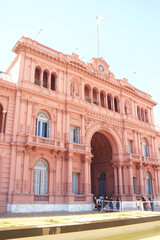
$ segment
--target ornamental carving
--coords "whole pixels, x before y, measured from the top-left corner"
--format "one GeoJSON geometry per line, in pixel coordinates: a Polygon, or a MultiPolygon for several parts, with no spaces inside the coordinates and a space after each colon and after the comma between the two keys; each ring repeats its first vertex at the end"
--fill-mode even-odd
{"type": "Polygon", "coordinates": [[[76,124],[80,123],[80,115],[72,113],[71,112],[70,117],[72,123],[76,123],[76,124]]]}
{"type": "Polygon", "coordinates": [[[85,128],[86,130],[92,125],[96,123],[98,123],[94,120],[89,118],[86,118],[85,123],[85,128]]]}
{"type": "Polygon", "coordinates": [[[77,81],[75,81],[71,83],[70,88],[70,94],[73,96],[79,96],[79,85],[77,81]]]}
{"type": "Polygon", "coordinates": [[[33,114],[35,114],[39,106],[38,104],[34,103],[33,102],[32,109],[33,114]]]}

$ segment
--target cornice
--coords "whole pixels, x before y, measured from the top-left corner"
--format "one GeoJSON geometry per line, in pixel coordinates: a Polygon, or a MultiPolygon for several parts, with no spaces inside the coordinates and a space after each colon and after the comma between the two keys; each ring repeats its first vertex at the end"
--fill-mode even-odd
{"type": "Polygon", "coordinates": [[[76,63],[76,65],[74,61],[68,61],[67,59],[67,55],[61,53],[53,50],[42,45],[35,41],[31,40],[33,45],[29,44],[25,42],[18,41],[14,47],[13,50],[18,55],[21,51],[33,54],[33,55],[53,62],[59,65],[64,68],[72,70],[79,73],[86,77],[96,81],[96,82],[100,82],[104,84],[115,88],[118,90],[122,90],[122,92],[124,92],[128,93],[132,96],[137,97],[141,100],[146,101],[152,105],[154,107],[157,103],[151,99],[149,99],[146,97],[141,95],[134,91],[140,91],[134,87],[132,88],[134,89],[127,88],[127,86],[125,85],[121,85],[121,81],[112,77],[113,76],[106,75],[106,77],[103,77],[88,70],[87,66],[86,64],[86,68],[80,64],[76,63]],[[119,81],[119,85],[118,82],[118,80],[119,81]]]}

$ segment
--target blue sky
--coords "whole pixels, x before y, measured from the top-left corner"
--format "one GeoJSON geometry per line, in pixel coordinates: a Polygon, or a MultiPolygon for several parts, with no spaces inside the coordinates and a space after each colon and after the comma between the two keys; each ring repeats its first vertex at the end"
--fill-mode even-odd
{"type": "Polygon", "coordinates": [[[15,44],[22,36],[34,38],[39,30],[42,29],[42,31],[39,35],[36,40],[41,43],[63,53],[68,54],[74,52],[78,53],[81,60],[88,61],[93,57],[97,57],[96,26],[96,16],[104,16],[99,25],[100,51],[100,55],[110,66],[110,70],[114,73],[116,78],[120,79],[124,77],[134,86],[139,89],[152,95],[153,99],[159,104],[154,108],[155,124],[160,123],[160,67],[160,0],[66,0],[13,0],[0,0],[0,7],[1,11],[0,18],[0,71],[6,71],[6,70],[16,55],[11,51],[15,44]]]}

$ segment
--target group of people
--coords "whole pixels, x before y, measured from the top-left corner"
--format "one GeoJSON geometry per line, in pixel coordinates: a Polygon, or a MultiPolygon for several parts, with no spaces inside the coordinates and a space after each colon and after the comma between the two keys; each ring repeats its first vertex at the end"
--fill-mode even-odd
{"type": "Polygon", "coordinates": [[[110,197],[107,196],[103,197],[105,196],[101,195],[98,197],[94,196],[93,202],[94,200],[95,208],[97,208],[100,212],[103,208],[103,210],[114,212],[112,211],[119,211],[120,207],[120,201],[118,197],[114,199],[111,195],[110,197]]]}
{"type": "MultiPolygon", "coordinates": [[[[142,202],[144,211],[148,211],[149,207],[149,203],[150,204],[151,210],[154,211],[154,203],[152,198],[149,198],[147,202],[146,200],[143,196],[142,198],[142,202]]],[[[139,198],[137,201],[137,207],[139,211],[141,207],[141,203],[139,198]]]]}
{"type": "MultiPolygon", "coordinates": [[[[110,197],[101,195],[97,197],[95,196],[94,195],[93,201],[95,205],[95,209],[96,207],[100,212],[101,210],[111,212],[115,211],[119,211],[120,209],[120,201],[118,197],[114,198],[111,195],[110,197]]],[[[154,203],[152,198],[148,198],[148,200],[146,200],[143,196],[142,199],[138,199],[136,202],[137,209],[140,210],[148,211],[150,205],[151,210],[154,211],[154,203]]]]}

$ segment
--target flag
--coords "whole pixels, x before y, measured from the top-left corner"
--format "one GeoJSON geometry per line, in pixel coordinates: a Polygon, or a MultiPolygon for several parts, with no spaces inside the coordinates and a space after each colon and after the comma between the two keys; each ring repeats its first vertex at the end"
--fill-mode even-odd
{"type": "Polygon", "coordinates": [[[103,18],[104,20],[104,15],[103,15],[99,17],[98,16],[96,17],[97,23],[98,25],[103,18]]]}

